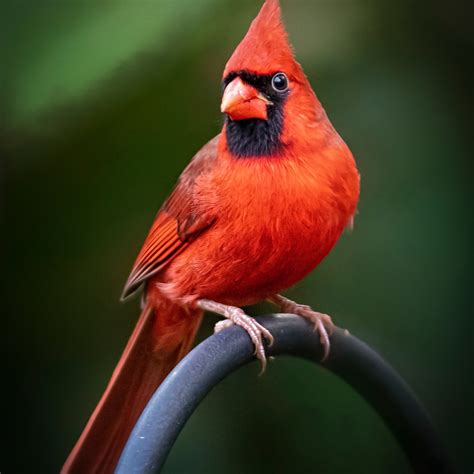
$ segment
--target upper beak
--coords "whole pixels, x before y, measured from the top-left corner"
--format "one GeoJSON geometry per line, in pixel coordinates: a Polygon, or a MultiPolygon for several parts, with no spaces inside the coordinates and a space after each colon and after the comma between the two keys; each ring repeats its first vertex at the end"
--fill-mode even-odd
{"type": "Polygon", "coordinates": [[[232,120],[259,119],[268,120],[267,105],[273,105],[265,96],[252,86],[243,82],[240,77],[236,77],[232,82],[228,84],[224,91],[221,106],[221,112],[226,113],[232,120]]]}

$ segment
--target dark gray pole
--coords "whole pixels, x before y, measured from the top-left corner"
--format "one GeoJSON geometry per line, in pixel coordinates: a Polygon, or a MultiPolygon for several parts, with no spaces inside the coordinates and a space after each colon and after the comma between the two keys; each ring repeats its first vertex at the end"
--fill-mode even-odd
{"type": "MultiPolygon", "coordinates": [[[[201,343],[180,362],[155,393],[145,409],[131,434],[122,454],[116,472],[120,474],[142,474],[159,472],[185,423],[209,391],[234,370],[253,360],[253,347],[247,333],[239,327],[234,326],[210,337],[201,343]]],[[[433,474],[454,472],[448,458],[427,414],[403,379],[379,355],[358,339],[338,329],[331,337],[331,349],[329,357],[322,365],[343,379],[365,398],[384,420],[405,453],[415,473],[433,474]]],[[[276,343],[266,351],[269,356],[290,355],[307,359],[319,363],[322,353],[318,335],[306,321],[294,315],[279,314],[263,316],[257,318],[274,336],[276,343]]]]}

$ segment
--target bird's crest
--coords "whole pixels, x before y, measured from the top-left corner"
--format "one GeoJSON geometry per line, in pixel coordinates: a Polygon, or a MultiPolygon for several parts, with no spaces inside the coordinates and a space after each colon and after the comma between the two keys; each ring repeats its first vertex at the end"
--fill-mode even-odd
{"type": "Polygon", "coordinates": [[[284,71],[295,79],[304,79],[304,73],[295,59],[281,16],[281,10],[278,0],[266,0],[259,13],[252,23],[246,35],[236,49],[226,65],[224,73],[225,77],[232,72],[247,70],[259,74],[270,74],[280,71],[284,71]]]}

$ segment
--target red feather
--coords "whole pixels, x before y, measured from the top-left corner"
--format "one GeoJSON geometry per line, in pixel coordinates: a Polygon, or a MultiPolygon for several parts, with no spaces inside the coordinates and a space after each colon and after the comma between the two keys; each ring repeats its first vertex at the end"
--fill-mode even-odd
{"type": "Polygon", "coordinates": [[[190,312],[164,301],[159,307],[148,306],[144,309],[105,391],[62,469],[61,473],[82,474],[105,474],[113,472],[125,444],[144,407],[160,383],[190,348],[201,320],[202,313],[198,311],[190,312]]]}
{"type": "MultiPolygon", "coordinates": [[[[207,299],[234,306],[244,306],[267,298],[293,285],[314,269],[333,247],[355,212],[359,195],[359,177],[352,154],[332,126],[303,71],[295,59],[281,20],[278,0],[267,0],[242,41],[226,65],[224,75],[246,71],[262,76],[284,71],[291,87],[284,101],[283,127],[279,136],[281,151],[274,156],[235,157],[228,148],[225,124],[220,135],[209,142],[193,159],[181,176],[174,190],[159,212],[134,265],[123,294],[124,299],[145,282],[145,309],[104,395],[64,467],[63,472],[108,473],[112,471],[133,425],[154,389],[190,347],[202,315],[196,308],[197,299],[207,299]]],[[[257,93],[251,100],[260,100],[257,93]]]]}
{"type": "MultiPolygon", "coordinates": [[[[61,473],[94,474],[106,474],[113,471],[130,433],[144,407],[158,386],[171,370],[188,351],[193,341],[202,317],[202,311],[178,306],[165,299],[155,291],[151,291],[152,301],[148,301],[103,395],[62,469],[61,473]]],[[[193,201],[196,179],[214,160],[216,155],[217,139],[213,139],[199,152],[184,171],[175,189],[158,214],[133,268],[122,296],[127,297],[143,282],[162,269],[184,250],[194,238],[205,230],[214,221],[211,215],[202,216],[194,213],[193,201]]]]}
{"type": "Polygon", "coordinates": [[[161,270],[186,248],[193,239],[213,223],[214,219],[212,213],[198,214],[194,208],[194,195],[196,191],[196,183],[200,175],[211,169],[216,158],[218,137],[216,137],[199,151],[182,174],[175,188],[160,210],[136,260],[123,292],[122,299],[126,298],[136,290],[142,283],[161,270]]]}

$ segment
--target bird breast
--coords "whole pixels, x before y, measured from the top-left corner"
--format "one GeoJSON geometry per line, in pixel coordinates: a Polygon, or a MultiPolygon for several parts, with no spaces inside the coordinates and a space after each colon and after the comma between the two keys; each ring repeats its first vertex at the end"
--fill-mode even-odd
{"type": "Polygon", "coordinates": [[[190,245],[188,249],[171,264],[167,273],[167,279],[176,294],[181,293],[214,299],[224,303],[240,305],[253,303],[294,284],[315,268],[331,249],[354,212],[358,194],[358,175],[352,160],[342,156],[328,166],[301,160],[284,160],[284,158],[236,160],[222,163],[207,182],[199,183],[198,205],[205,206],[199,212],[213,212],[217,217],[212,227],[190,245]]]}

